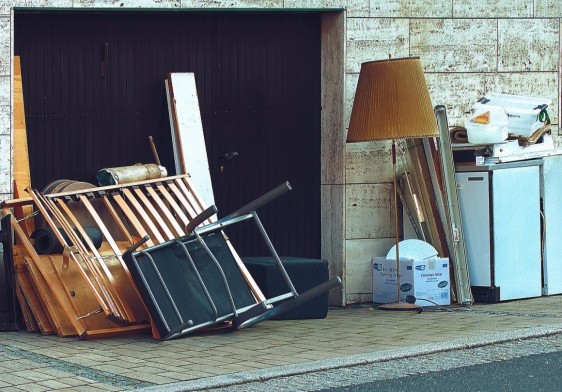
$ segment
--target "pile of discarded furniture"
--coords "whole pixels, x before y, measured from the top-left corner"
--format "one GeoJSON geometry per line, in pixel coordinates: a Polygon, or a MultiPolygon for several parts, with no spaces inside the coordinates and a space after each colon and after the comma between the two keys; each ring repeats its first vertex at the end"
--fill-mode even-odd
{"type": "Polygon", "coordinates": [[[28,188],[29,197],[3,202],[2,232],[8,237],[12,228],[16,235],[16,244],[10,247],[11,237],[4,241],[4,255],[14,264],[16,295],[20,304],[26,328],[31,331],[86,338],[93,338],[152,331],[154,338],[170,339],[204,328],[227,324],[235,328],[245,328],[289,310],[340,284],[338,276],[301,294],[297,293],[255,210],[291,189],[289,183],[285,183],[224,218],[216,220],[216,207],[205,207],[187,174],[126,184],[47,194],[28,188]],[[224,233],[224,228],[245,220],[253,220],[282,273],[288,291],[273,298],[266,299],[224,233]],[[44,224],[28,234],[25,223],[30,217],[18,222],[10,210],[32,205],[44,224]]]}
{"type": "Polygon", "coordinates": [[[291,310],[323,294],[327,312],[327,291],[341,283],[340,277],[310,282],[298,293],[257,214],[256,210],[291,189],[288,181],[238,210],[217,220],[194,75],[190,73],[170,74],[165,82],[169,107],[176,171],[179,175],[167,177],[166,169],[161,167],[151,136],[150,140],[156,163],[100,170],[97,177],[101,186],[67,180],[55,180],[40,192],[31,188],[19,58],[15,57],[14,107],[14,199],[2,202],[0,240],[4,255],[5,283],[0,273],[0,317],[0,331],[18,329],[18,302],[21,309],[21,320],[29,332],[96,338],[127,334],[151,332],[155,339],[169,339],[202,329],[229,326],[235,329],[248,327],[291,310]],[[267,299],[222,229],[246,220],[253,220],[271,254],[270,260],[274,262],[277,282],[275,294],[267,299]],[[10,307],[6,312],[3,303],[10,307]]]}

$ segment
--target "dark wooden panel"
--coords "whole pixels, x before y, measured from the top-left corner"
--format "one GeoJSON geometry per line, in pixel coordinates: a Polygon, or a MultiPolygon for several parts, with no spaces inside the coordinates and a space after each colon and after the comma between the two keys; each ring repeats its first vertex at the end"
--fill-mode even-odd
{"type": "MultiPolygon", "coordinates": [[[[55,179],[65,178],[93,182],[100,168],[154,161],[146,138],[151,134],[155,139],[162,163],[172,172],[173,166],[168,114],[163,82],[168,72],[195,72],[211,172],[219,212],[226,214],[266,192],[287,179],[295,189],[259,212],[280,254],[289,256],[320,257],[320,18],[318,14],[294,13],[152,13],[28,12],[18,11],[15,15],[15,53],[21,56],[33,185],[39,189],[55,179]],[[224,153],[238,152],[239,156],[225,163],[221,159],[224,153]]],[[[242,225],[229,234],[241,254],[250,256],[268,253],[254,227],[242,225]]]]}

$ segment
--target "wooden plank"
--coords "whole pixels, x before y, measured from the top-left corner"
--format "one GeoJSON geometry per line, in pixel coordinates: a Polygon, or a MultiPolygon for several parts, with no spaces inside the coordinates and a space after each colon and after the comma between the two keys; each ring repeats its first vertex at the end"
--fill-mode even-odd
{"type": "Polygon", "coordinates": [[[223,232],[230,250],[246,282],[249,286],[257,301],[262,302],[266,300],[266,299],[261,290],[255,281],[243,262],[230,241],[223,232]]]}
{"type": "MultiPolygon", "coordinates": [[[[13,61],[13,133],[13,178],[15,186],[14,191],[21,195],[27,187],[31,185],[30,168],[25,117],[25,113],[23,91],[20,56],[14,56],[13,61]]],[[[31,234],[35,228],[33,220],[25,220],[24,223],[26,233],[31,234]]],[[[22,211],[24,217],[34,212],[32,206],[23,206],[22,211]]]]}
{"type": "MultiPolygon", "coordinates": [[[[182,179],[187,188],[193,195],[196,202],[199,208],[199,211],[204,211],[208,206],[203,200],[196,187],[190,179],[189,177],[185,177],[182,179]]],[[[211,218],[213,221],[217,219],[217,218],[218,217],[214,216],[211,218]]]]}
{"type": "Polygon", "coordinates": [[[151,203],[140,188],[133,188],[134,192],[137,197],[144,205],[146,209],[160,228],[166,241],[174,240],[175,236],[170,230],[167,225],[162,218],[155,209],[155,205],[151,203]]]}
{"type": "Polygon", "coordinates": [[[156,206],[159,210],[164,216],[174,231],[177,237],[185,236],[185,233],[172,213],[168,208],[164,202],[157,193],[151,186],[146,186],[145,189],[149,194],[154,202],[156,206]]]}
{"type": "Polygon", "coordinates": [[[106,338],[119,337],[140,334],[146,334],[150,333],[151,329],[151,325],[146,323],[138,325],[125,326],[118,328],[110,328],[94,330],[87,331],[81,338],[87,340],[106,338]]]}
{"type": "Polygon", "coordinates": [[[165,242],[164,238],[150,218],[147,213],[143,208],[129,189],[125,188],[123,192],[126,198],[133,207],[137,212],[140,218],[145,224],[152,235],[151,237],[155,242],[160,243],[165,242]]]}

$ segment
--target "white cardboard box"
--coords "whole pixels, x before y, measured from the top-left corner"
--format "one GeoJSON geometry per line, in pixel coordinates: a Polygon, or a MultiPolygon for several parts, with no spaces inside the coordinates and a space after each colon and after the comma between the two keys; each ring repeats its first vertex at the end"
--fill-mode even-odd
{"type": "MultiPolygon", "coordinates": [[[[400,263],[401,297],[401,301],[405,301],[407,295],[412,295],[416,297],[416,304],[424,306],[434,306],[431,302],[425,301],[428,300],[434,302],[439,305],[450,305],[449,258],[437,258],[421,261],[417,261],[401,258],[400,263]]],[[[373,302],[378,303],[389,303],[397,301],[396,277],[396,260],[382,257],[375,257],[373,263],[373,302]]]]}

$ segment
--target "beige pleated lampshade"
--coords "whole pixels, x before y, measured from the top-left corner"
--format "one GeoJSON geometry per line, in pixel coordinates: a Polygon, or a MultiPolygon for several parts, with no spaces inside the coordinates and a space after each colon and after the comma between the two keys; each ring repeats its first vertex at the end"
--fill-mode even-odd
{"type": "Polygon", "coordinates": [[[348,131],[347,142],[354,142],[406,138],[438,136],[438,129],[425,78],[419,58],[405,58],[368,62],[362,64],[348,131]]]}

